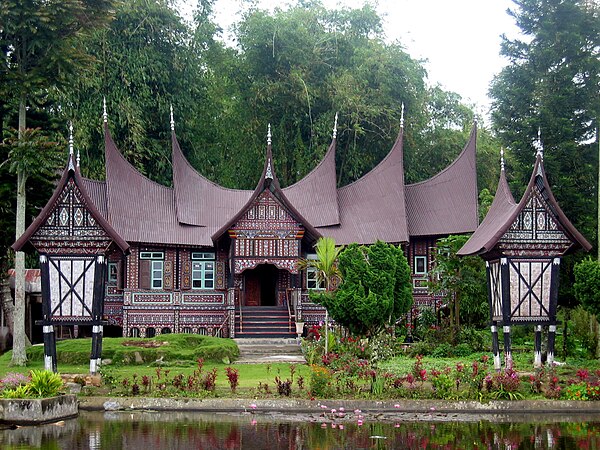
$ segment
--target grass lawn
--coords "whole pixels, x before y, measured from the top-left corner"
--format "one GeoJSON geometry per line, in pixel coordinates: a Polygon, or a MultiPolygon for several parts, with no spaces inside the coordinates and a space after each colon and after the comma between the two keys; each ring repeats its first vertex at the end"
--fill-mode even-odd
{"type": "MultiPolygon", "coordinates": [[[[168,335],[153,339],[104,338],[103,358],[112,358],[112,363],[102,367],[104,386],[90,391],[90,395],[132,395],[132,385],[136,382],[139,395],[164,396],[206,396],[229,397],[234,396],[248,398],[278,396],[278,385],[276,378],[285,381],[293,378],[291,396],[305,398],[309,396],[311,370],[308,365],[283,363],[261,364],[236,364],[221,359],[235,359],[239,352],[233,340],[184,335],[168,335]],[[208,394],[200,387],[207,374],[216,369],[215,390],[208,394]],[[235,394],[231,393],[226,369],[230,367],[238,370],[238,386],[235,394]],[[198,376],[198,358],[204,359],[202,371],[198,376]],[[187,390],[187,384],[191,378],[193,387],[187,390]],[[151,382],[142,382],[144,376],[151,382]],[[175,382],[179,376],[179,387],[175,382]]],[[[58,371],[63,374],[89,374],[90,339],[73,339],[57,343],[58,371]]],[[[441,373],[447,367],[455,371],[458,364],[462,364],[469,371],[474,361],[481,361],[484,355],[488,357],[487,372],[494,373],[490,353],[484,352],[458,358],[423,357],[421,368],[426,370],[429,377],[433,369],[441,373]]],[[[11,352],[0,355],[0,379],[10,372],[28,373],[29,369],[43,369],[43,345],[28,348],[29,363],[27,367],[19,368],[10,366],[11,352]]],[[[576,378],[578,369],[587,369],[591,375],[600,369],[600,361],[569,358],[564,365],[556,366],[555,373],[564,381],[576,378]]],[[[402,378],[413,371],[416,359],[408,356],[397,356],[377,365],[377,372],[381,370],[402,378]]],[[[513,353],[515,370],[521,375],[524,387],[529,383],[529,374],[534,374],[532,351],[513,353]]],[[[348,396],[371,397],[368,391],[362,390],[348,396]]],[[[343,388],[348,380],[343,377],[338,381],[343,388]]],[[[392,391],[386,395],[396,395],[392,391]]]]}
{"type": "MultiPolygon", "coordinates": [[[[228,379],[224,370],[229,367],[239,370],[237,396],[254,396],[260,383],[268,385],[271,392],[277,393],[275,377],[285,380],[291,377],[291,369],[294,373],[294,394],[301,395],[297,386],[297,381],[300,376],[308,383],[310,369],[307,365],[283,363],[263,364],[240,364],[221,362],[224,357],[234,359],[239,353],[234,341],[195,335],[176,335],[172,334],[152,339],[104,338],[103,343],[103,358],[113,358],[113,363],[102,367],[104,378],[113,378],[115,386],[110,391],[105,389],[97,392],[103,394],[124,394],[129,390],[122,386],[122,379],[128,379],[131,383],[135,374],[139,384],[143,376],[151,378],[153,385],[181,374],[186,378],[198,369],[197,358],[204,358],[203,373],[216,369],[217,373],[215,395],[231,395],[228,379]],[[136,352],[144,359],[145,363],[133,364],[136,352]],[[138,342],[148,347],[132,345],[138,342]],[[154,346],[153,342],[167,344],[154,346]],[[155,361],[162,357],[161,364],[155,361]]],[[[89,374],[90,339],[73,339],[57,342],[58,370],[61,374],[89,374]]],[[[12,353],[8,352],[0,356],[0,379],[10,372],[27,373],[32,369],[43,369],[43,345],[37,345],[27,349],[29,361],[26,367],[11,367],[10,362],[12,353]]]]}

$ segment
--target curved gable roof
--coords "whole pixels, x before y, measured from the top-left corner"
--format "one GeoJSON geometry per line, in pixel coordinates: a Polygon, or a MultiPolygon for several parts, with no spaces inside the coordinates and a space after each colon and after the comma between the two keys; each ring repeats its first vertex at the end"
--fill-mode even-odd
{"type": "Polygon", "coordinates": [[[33,235],[46,221],[52,212],[57,201],[71,177],[82,195],[85,206],[96,222],[107,234],[114,243],[126,255],[129,251],[129,246],[118,232],[109,223],[104,216],[98,209],[90,197],[86,188],[86,184],[80,174],[73,160],[73,155],[70,155],[68,163],[56,187],[52,196],[40,213],[23,234],[11,247],[16,251],[20,251],[29,241],[33,235]]]}
{"type": "Polygon", "coordinates": [[[172,150],[173,182],[174,186],[177,218],[180,223],[190,225],[207,227],[211,228],[210,235],[230,219],[250,198],[252,191],[248,190],[237,190],[225,188],[209,180],[196,171],[187,160],[182,152],[174,132],[172,132],[172,150]]]}
{"type": "Polygon", "coordinates": [[[405,202],[403,158],[403,127],[402,127],[392,148],[385,158],[374,168],[364,176],[350,184],[338,189],[338,200],[340,220],[340,226],[321,227],[317,229],[324,235],[334,238],[337,244],[348,244],[354,242],[365,244],[370,244],[380,240],[388,242],[409,242],[405,202]]]}
{"type": "Polygon", "coordinates": [[[340,224],[340,217],[337,194],[337,178],[335,161],[336,139],[334,138],[323,158],[317,166],[303,178],[294,184],[282,189],[289,201],[293,204],[306,220],[316,227],[335,225],[340,224]]]}
{"type": "Polygon", "coordinates": [[[428,180],[406,186],[406,198],[409,235],[414,236],[430,236],[472,232],[478,227],[478,198],[476,164],[476,143],[477,129],[475,124],[471,132],[469,140],[461,153],[449,166],[428,180]]]}
{"type": "Polygon", "coordinates": [[[163,186],[148,179],[129,163],[121,154],[113,141],[108,128],[105,123],[106,190],[108,220],[124,239],[131,242],[183,245],[213,246],[209,232],[204,228],[181,225],[177,220],[173,189],[163,186]]]}
{"type": "Polygon", "coordinates": [[[486,220],[482,224],[460,250],[458,255],[484,254],[491,251],[514,222],[517,217],[526,206],[533,190],[537,189],[547,203],[556,220],[572,243],[567,252],[570,252],[580,247],[587,251],[593,247],[578,231],[564,214],[553,195],[546,176],[542,158],[538,153],[529,183],[519,203],[512,206],[506,203],[505,210],[500,209],[501,204],[495,209],[490,208],[488,215],[492,215],[485,228],[481,228],[486,220]]]}
{"type": "Polygon", "coordinates": [[[254,203],[260,194],[267,189],[271,191],[275,197],[283,206],[289,210],[290,214],[304,226],[306,232],[306,236],[311,240],[317,240],[321,235],[302,215],[287,198],[280,186],[277,178],[272,160],[272,153],[270,140],[267,146],[267,152],[266,159],[262,174],[257,186],[244,206],[211,236],[215,243],[227,230],[233,226],[254,203]]]}
{"type": "Polygon", "coordinates": [[[496,235],[502,229],[507,218],[513,216],[517,205],[513,197],[507,182],[504,170],[501,170],[499,182],[494,199],[483,221],[464,245],[456,254],[463,256],[476,254],[490,250],[488,244],[491,238],[497,241],[504,232],[497,236],[496,235]]]}

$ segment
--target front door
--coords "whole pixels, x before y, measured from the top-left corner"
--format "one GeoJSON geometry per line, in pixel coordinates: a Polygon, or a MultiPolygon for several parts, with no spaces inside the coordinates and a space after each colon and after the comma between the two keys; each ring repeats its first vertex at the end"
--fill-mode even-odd
{"type": "Polygon", "coordinates": [[[276,288],[277,284],[278,270],[275,266],[268,264],[258,265],[255,269],[246,270],[244,274],[245,278],[245,297],[244,306],[276,306],[276,288]]]}
{"type": "Polygon", "coordinates": [[[261,298],[261,289],[260,278],[257,276],[256,269],[252,270],[246,271],[245,276],[245,306],[259,306],[261,298]]]}

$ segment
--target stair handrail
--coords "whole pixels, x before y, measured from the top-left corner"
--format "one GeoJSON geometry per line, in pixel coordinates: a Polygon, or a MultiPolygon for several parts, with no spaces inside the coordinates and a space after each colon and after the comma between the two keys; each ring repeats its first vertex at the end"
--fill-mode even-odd
{"type": "Polygon", "coordinates": [[[230,314],[227,310],[224,321],[222,323],[215,333],[215,337],[221,337],[221,332],[225,325],[229,320],[230,314]]]}
{"type": "Polygon", "coordinates": [[[243,322],[241,298],[240,297],[238,305],[239,309],[239,332],[242,333],[243,331],[243,322]]]}
{"type": "Polygon", "coordinates": [[[289,289],[287,289],[285,294],[286,296],[286,304],[288,312],[288,329],[291,333],[292,329],[292,314],[290,306],[289,295],[289,289]]]}

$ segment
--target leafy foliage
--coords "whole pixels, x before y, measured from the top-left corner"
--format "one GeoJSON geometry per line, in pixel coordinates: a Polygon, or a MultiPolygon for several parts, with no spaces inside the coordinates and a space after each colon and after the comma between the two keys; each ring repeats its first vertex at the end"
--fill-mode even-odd
{"type": "Polygon", "coordinates": [[[592,314],[600,314],[600,262],[591,258],[587,258],[576,264],[574,270],[575,281],[573,288],[576,299],[592,314]]]}
{"type": "Polygon", "coordinates": [[[370,246],[349,245],[339,256],[339,268],[343,280],[335,292],[313,294],[312,298],[324,305],[336,321],[350,330],[354,335],[375,335],[386,326],[393,325],[400,316],[408,311],[412,303],[412,292],[409,267],[402,249],[393,245],[378,241],[370,246]]]}
{"type": "Polygon", "coordinates": [[[452,325],[458,326],[462,322],[469,325],[484,326],[488,308],[487,304],[485,267],[482,259],[477,256],[458,257],[457,252],[470,237],[466,235],[451,235],[446,238],[438,239],[437,246],[436,266],[434,270],[434,280],[431,285],[433,291],[444,294],[448,305],[452,305],[450,309],[452,325]]]}

